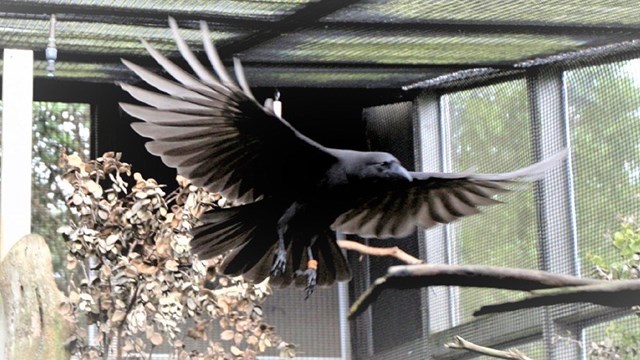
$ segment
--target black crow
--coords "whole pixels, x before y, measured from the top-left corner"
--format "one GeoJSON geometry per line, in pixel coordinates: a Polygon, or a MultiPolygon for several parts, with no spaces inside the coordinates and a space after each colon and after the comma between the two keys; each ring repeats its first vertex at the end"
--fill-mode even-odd
{"type": "Polygon", "coordinates": [[[131,124],[136,133],[154,140],[146,143],[146,148],[195,184],[213,192],[218,192],[238,206],[206,212],[193,232],[192,249],[204,259],[228,252],[222,267],[225,274],[238,275],[257,282],[271,275],[273,285],[287,286],[293,282],[312,291],[315,285],[326,285],[350,279],[350,268],[336,241],[335,232],[378,238],[404,237],[415,231],[416,227],[427,228],[478,213],[478,206],[497,204],[494,195],[508,191],[509,185],[536,180],[565,157],[565,152],[528,167],[505,174],[441,173],[408,172],[390,153],[357,151],[327,148],[303,135],[274,113],[271,103],[259,104],[251,93],[239,61],[234,59],[236,82],[227,72],[210,40],[210,34],[205,23],[201,25],[205,52],[216,74],[208,70],[196,57],[181,36],[174,20],[170,19],[169,23],[180,52],[197,77],[177,66],[143,40],[144,45],[150,54],[173,79],[168,79],[123,59],[124,64],[160,93],[121,83],[122,88],[148,107],[122,103],[122,110],[143,121],[131,124]]]}

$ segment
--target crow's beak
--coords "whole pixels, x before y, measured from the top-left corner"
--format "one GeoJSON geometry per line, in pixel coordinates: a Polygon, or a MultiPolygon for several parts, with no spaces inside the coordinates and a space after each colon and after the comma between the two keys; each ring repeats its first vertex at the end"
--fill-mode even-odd
{"type": "Polygon", "coordinates": [[[401,165],[397,163],[393,163],[390,170],[393,173],[399,177],[410,182],[413,180],[413,179],[410,173],[401,165]]]}

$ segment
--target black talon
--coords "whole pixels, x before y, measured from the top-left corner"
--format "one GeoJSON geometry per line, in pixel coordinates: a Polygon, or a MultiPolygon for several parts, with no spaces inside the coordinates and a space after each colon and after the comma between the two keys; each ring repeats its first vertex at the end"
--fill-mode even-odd
{"type": "Polygon", "coordinates": [[[271,270],[271,276],[274,277],[284,274],[286,267],[287,253],[285,249],[283,248],[277,248],[276,253],[271,270]]]}
{"type": "Polygon", "coordinates": [[[314,291],[317,283],[317,270],[313,268],[308,268],[308,269],[304,271],[298,270],[296,272],[296,276],[305,276],[307,279],[307,284],[304,290],[305,292],[305,300],[307,300],[314,291]]]}

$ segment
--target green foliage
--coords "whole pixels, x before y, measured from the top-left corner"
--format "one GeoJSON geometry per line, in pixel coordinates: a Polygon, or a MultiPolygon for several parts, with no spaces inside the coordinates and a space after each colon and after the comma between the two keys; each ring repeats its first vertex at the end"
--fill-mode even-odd
{"type": "MultiPolygon", "coordinates": [[[[591,260],[612,266],[614,270],[632,276],[633,254],[638,247],[638,239],[621,230],[617,249],[601,239],[602,230],[617,227],[616,215],[634,213],[639,204],[636,194],[640,193],[640,129],[637,125],[640,120],[640,85],[630,69],[634,63],[626,61],[565,71],[564,79],[574,184],[579,252],[583,273],[589,273],[591,260]],[[620,252],[628,259],[620,258],[620,252]]],[[[450,147],[453,169],[460,172],[473,166],[480,171],[498,172],[512,170],[532,162],[533,126],[531,122],[527,88],[523,79],[453,93],[445,96],[445,111],[451,120],[450,147]]],[[[535,204],[532,191],[523,191],[500,197],[508,204],[484,209],[484,215],[462,220],[454,226],[457,262],[528,268],[537,268],[539,264],[537,246],[538,239],[535,204]]],[[[471,289],[460,289],[461,321],[472,320],[471,312],[481,304],[514,300],[518,295],[507,292],[471,289]]],[[[558,134],[552,141],[564,141],[564,134],[558,134]]]]}
{"type": "Polygon", "coordinates": [[[617,250],[619,254],[619,258],[612,261],[607,261],[601,256],[588,253],[587,258],[594,267],[595,271],[599,277],[610,280],[617,279],[637,279],[640,274],[639,270],[640,260],[640,228],[633,217],[623,218],[621,228],[612,235],[607,235],[611,243],[617,250]]]}
{"type": "Polygon", "coordinates": [[[607,262],[618,261],[618,252],[599,236],[603,229],[612,229],[618,226],[617,215],[635,213],[639,204],[636,194],[640,193],[639,171],[640,167],[640,129],[637,125],[640,118],[640,87],[628,69],[633,65],[629,62],[620,62],[600,66],[594,66],[566,72],[565,79],[567,90],[568,119],[571,131],[572,156],[575,184],[576,212],[578,230],[579,248],[584,272],[590,271],[588,253],[597,254],[607,262]]]}
{"type": "MultiPolygon", "coordinates": [[[[52,251],[54,270],[58,276],[67,277],[64,264],[66,251],[62,238],[56,231],[59,226],[67,222],[70,218],[61,189],[61,169],[58,163],[59,158],[62,153],[76,153],[85,160],[89,157],[90,141],[90,104],[71,103],[33,102],[33,119],[32,130],[33,134],[32,169],[32,232],[40,234],[44,237],[52,251]]],[[[3,111],[0,103],[0,116],[3,111]]]]}
{"type": "Polygon", "coordinates": [[[65,257],[66,251],[62,237],[56,231],[58,227],[68,222],[71,216],[66,205],[62,189],[62,170],[59,164],[59,158],[62,153],[77,153],[83,160],[88,160],[90,143],[90,108],[88,104],[67,103],[33,102],[33,109],[32,196],[32,232],[43,235],[52,251],[54,270],[60,277],[66,277],[65,264],[65,257]]]}
{"type": "MultiPolygon", "coordinates": [[[[525,81],[516,81],[477,88],[448,95],[446,99],[451,119],[451,148],[453,171],[463,171],[473,167],[482,172],[504,172],[516,169],[532,162],[531,128],[525,81]]],[[[454,225],[456,237],[457,262],[468,264],[483,264],[527,268],[537,268],[536,236],[537,232],[535,206],[532,191],[520,191],[499,197],[508,204],[484,208],[481,216],[466,218],[454,225]]],[[[472,314],[481,304],[502,302],[515,299],[519,295],[514,292],[463,288],[460,292],[460,315],[462,321],[473,319],[472,314]]]]}
{"type": "MultiPolygon", "coordinates": [[[[623,217],[619,229],[612,234],[607,234],[606,237],[611,247],[615,248],[618,255],[617,259],[610,261],[596,254],[588,253],[587,258],[593,266],[593,270],[598,278],[609,280],[632,279],[638,279],[640,274],[640,226],[634,217],[623,217]]],[[[598,342],[594,341],[589,344],[589,355],[591,359],[635,359],[640,352],[640,331],[638,331],[638,317],[630,317],[605,324],[603,329],[596,333],[596,336],[604,334],[604,339],[598,342]]]]}

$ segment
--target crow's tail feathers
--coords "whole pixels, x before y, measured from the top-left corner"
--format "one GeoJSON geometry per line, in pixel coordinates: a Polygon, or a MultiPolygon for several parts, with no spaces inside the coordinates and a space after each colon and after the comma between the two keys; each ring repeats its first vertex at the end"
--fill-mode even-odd
{"type": "MultiPolygon", "coordinates": [[[[226,256],[221,267],[223,274],[236,276],[241,275],[246,279],[257,283],[267,278],[270,274],[277,245],[277,223],[286,208],[267,200],[262,200],[251,204],[230,208],[211,210],[201,217],[202,224],[193,230],[194,237],[191,242],[192,250],[203,259],[210,258],[231,251],[226,256]]],[[[337,243],[333,232],[328,230],[321,234],[317,234],[311,245],[312,254],[317,262],[317,285],[330,285],[337,281],[345,281],[350,279],[351,275],[347,261],[337,243]]],[[[306,270],[308,261],[309,245],[301,238],[296,240],[286,243],[287,253],[287,260],[285,272],[276,278],[271,278],[271,285],[285,287],[293,283],[302,287],[306,286],[306,279],[295,276],[296,270],[306,270]]]]}

